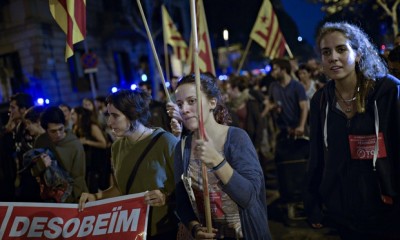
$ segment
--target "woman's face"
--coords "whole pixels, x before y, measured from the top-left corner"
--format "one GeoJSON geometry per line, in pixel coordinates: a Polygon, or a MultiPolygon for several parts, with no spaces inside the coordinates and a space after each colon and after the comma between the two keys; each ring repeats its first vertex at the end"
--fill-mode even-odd
{"type": "MultiPolygon", "coordinates": [[[[184,126],[191,131],[198,130],[198,120],[197,103],[196,88],[195,84],[188,83],[181,85],[177,88],[175,93],[176,97],[176,102],[180,110],[181,118],[182,116],[184,126]]],[[[204,123],[206,123],[210,116],[212,116],[212,113],[210,114],[211,109],[215,108],[215,100],[208,100],[204,93],[202,93],[202,107],[204,123]]]]}
{"type": "Polygon", "coordinates": [[[63,111],[65,118],[66,122],[68,122],[71,118],[71,112],[68,108],[64,106],[60,106],[59,108],[63,111]]]}
{"type": "Polygon", "coordinates": [[[82,103],[82,105],[84,108],[89,110],[92,111],[94,110],[94,106],[92,102],[86,99],[84,99],[82,103]]]}
{"type": "Polygon", "coordinates": [[[311,79],[311,73],[304,69],[299,69],[298,72],[298,76],[300,81],[305,82],[311,79]]]}
{"type": "Polygon", "coordinates": [[[351,48],[349,41],[341,32],[336,31],[334,32],[328,33],[321,39],[320,44],[320,49],[322,57],[322,62],[323,70],[325,74],[329,78],[333,80],[338,80],[347,79],[353,77],[355,78],[355,68],[356,62],[360,60],[356,52],[351,48]]]}
{"type": "Polygon", "coordinates": [[[128,131],[130,130],[130,120],[120,111],[112,104],[107,104],[107,111],[108,115],[107,122],[108,125],[112,130],[116,137],[120,137],[127,136],[132,132],[128,131]]]}
{"type": "Polygon", "coordinates": [[[73,124],[77,124],[78,119],[78,115],[74,109],[72,109],[71,112],[70,117],[73,124]]]}

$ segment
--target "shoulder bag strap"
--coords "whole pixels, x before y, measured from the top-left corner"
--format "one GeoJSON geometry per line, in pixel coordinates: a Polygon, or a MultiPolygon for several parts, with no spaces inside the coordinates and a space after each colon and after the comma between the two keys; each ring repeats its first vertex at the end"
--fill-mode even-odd
{"type": "Polygon", "coordinates": [[[144,158],[153,146],[155,143],[164,132],[160,132],[154,137],[146,147],[138,159],[130,175],[126,186],[126,190],[125,193],[128,194],[129,190],[131,187],[135,178],[137,171],[140,165],[144,158]]]}

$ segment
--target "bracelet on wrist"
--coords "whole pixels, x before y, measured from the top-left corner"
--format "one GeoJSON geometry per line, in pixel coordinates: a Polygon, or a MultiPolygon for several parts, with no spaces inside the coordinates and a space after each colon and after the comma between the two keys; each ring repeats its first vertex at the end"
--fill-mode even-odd
{"type": "Polygon", "coordinates": [[[227,162],[226,158],[224,158],[219,164],[211,168],[211,172],[217,171],[218,170],[224,166],[227,162]]]}
{"type": "Polygon", "coordinates": [[[202,226],[202,224],[198,223],[194,225],[191,230],[191,234],[193,238],[196,238],[196,235],[198,231],[202,226]]]}

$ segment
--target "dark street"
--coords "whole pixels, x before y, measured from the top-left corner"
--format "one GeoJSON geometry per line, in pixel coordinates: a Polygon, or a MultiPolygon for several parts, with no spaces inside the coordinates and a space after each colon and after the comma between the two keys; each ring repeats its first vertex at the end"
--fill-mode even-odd
{"type": "MultiPolygon", "coordinates": [[[[310,227],[306,219],[302,220],[287,220],[287,211],[285,205],[280,202],[279,198],[274,201],[268,205],[269,224],[272,234],[273,240],[339,240],[337,233],[334,229],[329,228],[325,228],[317,230],[310,227]]],[[[268,191],[268,196],[272,195],[273,197],[279,195],[277,191],[273,190],[268,191]]]]}

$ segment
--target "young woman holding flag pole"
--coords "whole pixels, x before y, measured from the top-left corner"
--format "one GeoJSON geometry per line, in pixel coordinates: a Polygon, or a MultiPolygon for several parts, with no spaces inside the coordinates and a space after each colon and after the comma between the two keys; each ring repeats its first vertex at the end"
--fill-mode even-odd
{"type": "MultiPolygon", "coordinates": [[[[194,48],[194,62],[195,78],[196,92],[196,96],[198,100],[197,102],[198,120],[198,136],[200,140],[205,140],[205,133],[203,117],[201,95],[200,84],[200,71],[198,61],[199,63],[199,53],[198,40],[196,14],[196,0],[192,0],[190,3],[191,15],[192,28],[194,48]]],[[[203,194],[205,214],[205,218],[207,230],[208,233],[212,233],[211,210],[210,203],[210,199],[208,186],[207,167],[203,161],[202,166],[203,194]]]]}
{"type": "Polygon", "coordinates": [[[268,223],[265,187],[264,178],[255,149],[247,133],[242,129],[228,126],[230,119],[229,113],[223,102],[216,78],[208,74],[200,74],[201,99],[197,99],[195,75],[184,76],[179,82],[175,93],[176,101],[184,126],[189,132],[177,145],[174,157],[174,167],[177,213],[180,220],[187,228],[195,239],[271,239],[268,223]],[[205,225],[207,209],[203,205],[205,198],[203,194],[203,177],[207,177],[212,225],[211,233],[205,225]],[[204,139],[199,138],[201,127],[204,134],[204,139]],[[200,109],[196,106],[199,101],[203,102],[200,109]],[[203,165],[207,166],[205,175],[203,169],[203,165]],[[203,120],[200,126],[199,117],[203,120]]]}
{"type": "MultiPolygon", "coordinates": [[[[198,63],[198,54],[199,52],[198,47],[197,28],[196,19],[195,4],[195,0],[191,1],[192,28],[193,29],[194,49],[194,67],[196,75],[196,81],[197,89],[196,91],[197,99],[201,99],[200,82],[200,73],[198,63]]],[[[209,196],[208,185],[207,172],[207,168],[204,163],[202,167],[203,177],[203,193],[205,201],[204,202],[204,207],[206,210],[206,220],[207,232],[212,233],[211,216],[211,212],[209,196]]],[[[171,99],[168,90],[166,86],[164,77],[154,45],[146,19],[141,5],[140,0],[137,0],[137,2],[146,30],[152,49],[153,54],[156,61],[158,70],[162,79],[163,87],[169,102],[171,102],[171,99]]],[[[202,114],[200,114],[199,121],[199,136],[203,141],[205,135],[203,122],[202,118],[202,114]]],[[[198,103],[198,109],[201,109],[201,100],[198,103]]]]}
{"type": "Polygon", "coordinates": [[[191,0],[192,27],[194,44],[194,64],[195,74],[182,77],[175,92],[176,102],[179,110],[172,104],[168,104],[168,112],[171,117],[178,115],[189,134],[181,139],[176,148],[174,159],[174,165],[176,189],[177,215],[190,232],[194,239],[271,239],[268,223],[264,177],[252,142],[244,130],[226,125],[230,122],[229,114],[222,100],[216,77],[206,74],[200,74],[198,63],[198,49],[195,7],[195,0],[191,0]]]}

